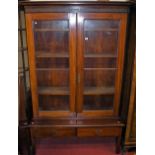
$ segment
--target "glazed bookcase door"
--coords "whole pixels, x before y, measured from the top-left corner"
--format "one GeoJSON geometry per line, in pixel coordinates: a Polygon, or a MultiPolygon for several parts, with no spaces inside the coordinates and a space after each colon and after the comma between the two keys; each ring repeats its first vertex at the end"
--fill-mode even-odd
{"type": "Polygon", "coordinates": [[[34,118],[41,117],[66,117],[75,115],[75,54],[75,49],[76,16],[75,14],[59,13],[35,13],[33,14],[26,14],[28,42],[29,59],[30,69],[30,74],[32,95],[33,109],[34,118]]]}
{"type": "Polygon", "coordinates": [[[78,14],[78,50],[77,48],[78,54],[78,93],[78,116],[117,116],[119,107],[121,90],[122,76],[124,57],[125,41],[126,31],[126,23],[127,15],[122,13],[123,14],[99,13],[85,13],[81,14],[78,14]]]}

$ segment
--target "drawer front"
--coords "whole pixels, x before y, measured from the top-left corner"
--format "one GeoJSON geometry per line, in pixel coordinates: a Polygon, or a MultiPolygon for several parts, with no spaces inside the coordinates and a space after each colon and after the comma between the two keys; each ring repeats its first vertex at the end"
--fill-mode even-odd
{"type": "Polygon", "coordinates": [[[31,132],[33,137],[35,138],[39,138],[52,137],[63,137],[68,136],[66,137],[70,136],[74,136],[76,135],[76,131],[75,128],[58,128],[42,127],[38,127],[36,128],[31,128],[31,132]]]}
{"type": "Polygon", "coordinates": [[[83,137],[96,136],[119,136],[121,133],[121,129],[122,131],[121,127],[106,127],[102,128],[78,128],[78,132],[77,133],[79,137],[83,137]]]}

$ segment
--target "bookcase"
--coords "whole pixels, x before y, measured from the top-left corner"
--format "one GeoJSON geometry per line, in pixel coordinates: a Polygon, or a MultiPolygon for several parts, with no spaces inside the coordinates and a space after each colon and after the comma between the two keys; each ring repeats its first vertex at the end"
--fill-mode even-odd
{"type": "Polygon", "coordinates": [[[18,4],[22,6],[25,12],[27,39],[31,89],[33,116],[29,128],[30,126],[32,140],[35,145],[35,140],[38,138],[54,136],[76,136],[80,137],[103,136],[111,136],[116,137],[116,152],[120,152],[120,145],[122,130],[124,124],[121,120],[120,115],[120,106],[124,73],[123,74],[125,61],[127,29],[128,21],[130,14],[130,7],[135,5],[133,1],[123,2],[99,1],[41,1],[22,1],[18,4]]]}

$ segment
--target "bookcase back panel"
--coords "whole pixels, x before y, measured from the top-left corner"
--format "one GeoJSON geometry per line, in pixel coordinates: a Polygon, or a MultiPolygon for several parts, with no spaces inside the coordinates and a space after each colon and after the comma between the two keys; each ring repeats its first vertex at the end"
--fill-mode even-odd
{"type": "Polygon", "coordinates": [[[68,111],[69,109],[69,103],[68,105],[69,100],[69,96],[56,96],[58,95],[50,96],[40,95],[39,98],[39,103],[40,111],[59,111],[63,110],[68,111]]]}
{"type": "Polygon", "coordinates": [[[46,70],[46,69],[43,70],[42,68],[41,70],[37,70],[37,78],[38,86],[48,86],[53,87],[51,86],[56,87],[68,87],[69,85],[69,70],[67,69],[63,70],[59,69],[46,70]]]}

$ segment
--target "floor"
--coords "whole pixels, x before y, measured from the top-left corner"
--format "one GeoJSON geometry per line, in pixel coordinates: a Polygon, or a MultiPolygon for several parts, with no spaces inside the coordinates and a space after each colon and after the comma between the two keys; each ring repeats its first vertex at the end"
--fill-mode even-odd
{"type": "MultiPolygon", "coordinates": [[[[91,138],[83,139],[85,138],[80,139],[74,138],[68,138],[66,139],[62,138],[60,139],[47,139],[40,141],[37,142],[36,149],[36,155],[116,155],[115,152],[115,140],[112,138],[91,138]]],[[[131,152],[130,153],[126,153],[116,154],[119,155],[135,155],[135,153],[131,152]]]]}

